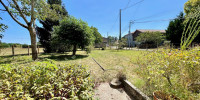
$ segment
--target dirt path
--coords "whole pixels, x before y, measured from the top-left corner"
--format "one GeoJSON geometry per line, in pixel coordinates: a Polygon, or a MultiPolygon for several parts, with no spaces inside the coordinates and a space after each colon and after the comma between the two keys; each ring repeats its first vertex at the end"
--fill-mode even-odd
{"type": "Polygon", "coordinates": [[[132,100],[130,98],[123,89],[114,89],[110,87],[109,83],[102,83],[96,88],[95,93],[95,98],[99,99],[100,100],[132,100]]]}

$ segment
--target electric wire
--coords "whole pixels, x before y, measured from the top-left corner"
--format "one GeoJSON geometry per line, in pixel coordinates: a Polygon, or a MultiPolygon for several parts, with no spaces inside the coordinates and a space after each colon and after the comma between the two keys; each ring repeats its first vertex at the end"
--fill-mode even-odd
{"type": "Polygon", "coordinates": [[[123,10],[125,10],[134,6],[138,4],[143,2],[145,0],[140,0],[140,1],[133,4],[122,9],[123,10]]]}

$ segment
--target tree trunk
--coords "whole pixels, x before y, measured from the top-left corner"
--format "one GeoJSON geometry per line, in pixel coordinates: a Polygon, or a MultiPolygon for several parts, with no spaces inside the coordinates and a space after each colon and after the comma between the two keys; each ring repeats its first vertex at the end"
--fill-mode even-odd
{"type": "Polygon", "coordinates": [[[37,49],[36,35],[36,33],[35,28],[34,28],[30,26],[28,28],[30,35],[31,41],[32,55],[32,60],[36,60],[38,58],[37,49]]]}
{"type": "Polygon", "coordinates": [[[74,45],[73,50],[73,54],[71,55],[75,55],[76,53],[76,47],[78,46],[74,45]]]}

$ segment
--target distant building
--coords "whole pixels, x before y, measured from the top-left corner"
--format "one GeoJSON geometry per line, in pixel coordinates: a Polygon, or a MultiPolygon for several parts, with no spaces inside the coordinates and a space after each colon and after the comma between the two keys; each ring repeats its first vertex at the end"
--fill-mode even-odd
{"type": "Polygon", "coordinates": [[[104,47],[108,46],[108,38],[103,37],[103,41],[101,43],[95,44],[95,47],[98,48],[104,47]]]}
{"type": "Polygon", "coordinates": [[[136,38],[136,37],[145,32],[160,32],[164,34],[165,33],[167,32],[164,30],[157,30],[143,29],[138,29],[133,32],[129,34],[127,34],[123,37],[126,38],[127,38],[127,43],[129,47],[129,43],[131,47],[135,47],[137,45],[136,38]]]}

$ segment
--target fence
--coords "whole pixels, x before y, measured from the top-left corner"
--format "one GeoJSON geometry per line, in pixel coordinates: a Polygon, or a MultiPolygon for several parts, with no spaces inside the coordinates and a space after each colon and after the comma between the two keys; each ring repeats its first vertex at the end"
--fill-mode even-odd
{"type": "MultiPolygon", "coordinates": [[[[17,55],[29,55],[33,52],[32,51],[30,47],[24,48],[20,47],[16,47],[12,46],[11,48],[0,48],[0,56],[7,56],[14,55],[12,56],[17,55]]],[[[37,52],[39,53],[43,53],[43,48],[40,48],[38,45],[37,52]]]]}

